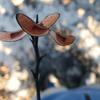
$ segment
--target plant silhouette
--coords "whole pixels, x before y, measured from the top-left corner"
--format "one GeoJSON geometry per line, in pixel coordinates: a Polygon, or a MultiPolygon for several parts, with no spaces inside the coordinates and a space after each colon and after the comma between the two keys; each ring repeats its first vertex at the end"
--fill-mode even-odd
{"type": "Polygon", "coordinates": [[[18,23],[22,29],[18,31],[14,32],[0,32],[0,40],[3,41],[11,42],[12,41],[17,41],[21,39],[26,36],[26,33],[30,35],[31,36],[30,40],[33,46],[35,52],[36,58],[36,65],[35,70],[31,70],[32,73],[35,80],[36,86],[37,96],[37,100],[41,100],[40,93],[40,82],[39,84],[40,78],[40,73],[39,69],[40,63],[42,59],[45,55],[41,56],[40,56],[39,52],[38,43],[39,37],[47,35],[49,33],[56,42],[59,45],[64,46],[69,45],[73,43],[75,39],[74,36],[70,35],[64,36],[59,32],[54,31],[49,28],[56,22],[60,15],[59,13],[53,13],[46,17],[41,22],[37,22],[39,21],[38,18],[38,14],[36,17],[36,21],[35,23],[32,19],[25,15],[21,13],[17,13],[19,14],[16,14],[16,19],[18,23]]]}

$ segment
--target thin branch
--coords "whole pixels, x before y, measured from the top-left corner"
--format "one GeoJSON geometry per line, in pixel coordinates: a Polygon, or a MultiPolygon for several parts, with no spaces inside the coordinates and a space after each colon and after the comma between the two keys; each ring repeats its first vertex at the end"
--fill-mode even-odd
{"type": "MultiPolygon", "coordinates": [[[[37,100],[41,100],[40,93],[40,86],[39,79],[40,81],[39,77],[40,73],[39,72],[40,60],[41,58],[39,54],[38,41],[39,38],[37,37],[32,36],[31,35],[32,39],[31,41],[34,48],[35,53],[36,57],[36,63],[35,72],[32,70],[31,70],[34,77],[36,86],[37,96],[37,100]]],[[[36,23],[38,23],[38,14],[36,17],[36,23]]]]}
{"type": "Polygon", "coordinates": [[[85,100],[91,100],[90,96],[86,93],[83,95],[85,96],[85,100]]]}

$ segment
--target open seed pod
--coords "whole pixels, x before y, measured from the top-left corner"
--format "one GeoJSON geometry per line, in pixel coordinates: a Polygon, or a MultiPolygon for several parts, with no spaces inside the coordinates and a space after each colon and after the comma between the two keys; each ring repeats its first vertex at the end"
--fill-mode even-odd
{"type": "Polygon", "coordinates": [[[60,16],[60,14],[58,13],[53,13],[49,15],[42,20],[39,24],[48,28],[50,28],[54,23],[55,25],[55,23],[58,19],[60,16]]]}
{"type": "Polygon", "coordinates": [[[14,32],[0,32],[0,40],[3,41],[16,41],[22,39],[26,34],[21,30],[14,32]]]}
{"type": "Polygon", "coordinates": [[[73,43],[75,39],[75,37],[71,35],[67,35],[66,37],[61,35],[62,34],[58,32],[54,32],[54,30],[51,34],[51,35],[54,39],[58,45],[63,46],[69,45],[73,43]]]}
{"type": "Polygon", "coordinates": [[[47,34],[49,30],[49,29],[45,27],[35,23],[34,21],[27,16],[21,13],[18,13],[16,16],[17,21],[23,30],[24,31],[29,34],[33,36],[42,36],[47,34]]]}

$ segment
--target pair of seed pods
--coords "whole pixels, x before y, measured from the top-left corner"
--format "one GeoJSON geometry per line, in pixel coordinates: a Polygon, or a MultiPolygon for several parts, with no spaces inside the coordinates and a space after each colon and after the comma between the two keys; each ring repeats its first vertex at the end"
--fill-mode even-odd
{"type": "Polygon", "coordinates": [[[0,40],[3,41],[17,41],[23,38],[26,34],[26,33],[30,35],[35,37],[35,36],[37,37],[47,35],[49,32],[50,34],[56,42],[58,45],[64,46],[69,45],[73,43],[75,39],[74,36],[70,35],[64,36],[59,32],[54,31],[50,29],[53,24],[55,24],[55,23],[58,19],[60,15],[59,13],[53,13],[44,18],[41,22],[37,23],[35,23],[32,19],[25,15],[21,13],[17,13],[19,14],[16,14],[16,19],[18,23],[22,29],[18,31],[14,32],[0,32],[0,40]]]}

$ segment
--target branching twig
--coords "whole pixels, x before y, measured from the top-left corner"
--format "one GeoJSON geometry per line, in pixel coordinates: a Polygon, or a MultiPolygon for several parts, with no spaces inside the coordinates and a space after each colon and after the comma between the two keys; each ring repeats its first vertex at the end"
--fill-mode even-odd
{"type": "MultiPolygon", "coordinates": [[[[36,64],[35,71],[31,70],[35,80],[36,88],[37,96],[37,100],[41,100],[40,93],[40,86],[39,79],[40,81],[39,76],[40,75],[39,70],[40,62],[41,58],[39,54],[38,41],[39,38],[37,37],[32,36],[31,35],[32,39],[31,41],[34,48],[35,53],[36,57],[36,64]]],[[[38,14],[36,17],[36,23],[38,23],[38,14]]]]}

